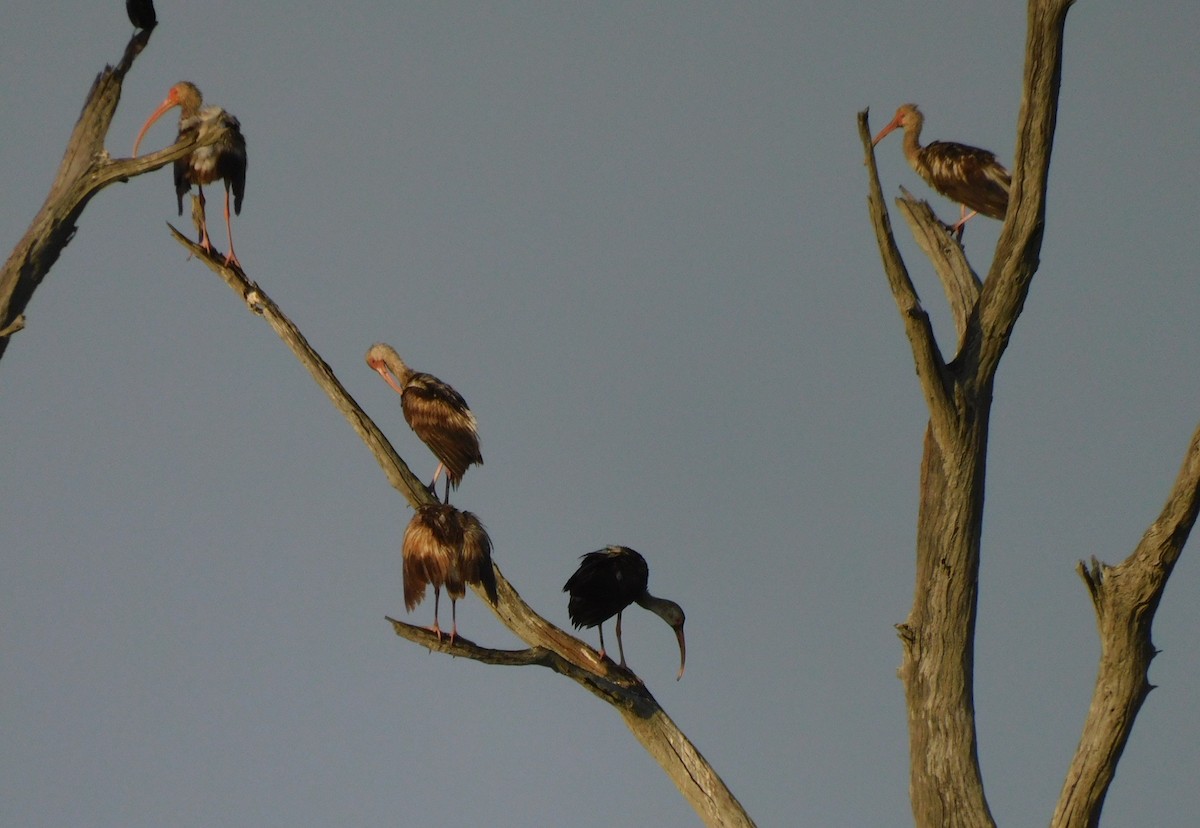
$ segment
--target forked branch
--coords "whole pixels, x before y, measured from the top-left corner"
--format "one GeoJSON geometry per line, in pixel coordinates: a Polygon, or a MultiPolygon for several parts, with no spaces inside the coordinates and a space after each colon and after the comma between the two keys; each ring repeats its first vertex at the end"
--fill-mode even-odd
{"type": "MultiPolygon", "coordinates": [[[[452,643],[423,628],[389,619],[398,635],[439,652],[492,664],[545,666],[569,678],[615,707],[647,751],[652,755],[707,824],[715,826],[752,826],[753,822],[710,765],[668,717],[641,680],[535,612],[494,565],[498,599],[492,606],[479,586],[472,586],[483,602],[529,649],[517,651],[490,649],[459,639],[452,643]]],[[[226,264],[220,255],[210,253],[171,226],[175,239],[225,281],[251,312],[263,318],[284,341],[371,450],[388,479],[413,507],[436,501],[421,481],[417,479],[383,434],[340,383],[331,369],[259,285],[249,280],[239,266],[226,264]]]]}
{"type": "Polygon", "coordinates": [[[1180,471],[1161,514],[1147,530],[1133,553],[1115,568],[1092,559],[1090,568],[1080,561],[1077,568],[1089,591],[1096,613],[1102,653],[1091,703],[1076,753],[1067,774],[1053,820],[1052,828],[1089,828],[1098,825],[1105,797],[1141,706],[1152,688],[1147,674],[1156,651],[1151,639],[1152,623],[1168,579],[1195,522],[1200,504],[1200,428],[1194,433],[1180,471]]]}
{"type": "Polygon", "coordinates": [[[69,141],[57,174],[45,202],[0,272],[0,358],[4,353],[12,335],[25,326],[24,312],[34,293],[74,235],[77,221],[91,198],[108,185],[152,171],[188,155],[196,148],[212,142],[212,137],[200,142],[194,137],[142,158],[110,159],[104,145],[119,100],[124,78],[136,57],[148,45],[150,30],[136,32],[128,43],[122,59],[116,67],[107,67],[95,79],[69,141]]]}

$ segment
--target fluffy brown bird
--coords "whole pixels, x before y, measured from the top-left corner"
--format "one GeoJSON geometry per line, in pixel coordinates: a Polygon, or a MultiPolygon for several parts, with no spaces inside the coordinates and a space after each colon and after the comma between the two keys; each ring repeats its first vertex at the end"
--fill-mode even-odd
{"type": "Polygon", "coordinates": [[[463,397],[451,386],[432,375],[411,370],[392,347],[383,342],[372,345],[366,354],[366,363],[400,394],[403,414],[410,427],[440,460],[430,487],[433,492],[438,478],[445,469],[447,479],[444,502],[448,503],[450,487],[457,488],[468,467],[483,464],[476,419],[463,397]]]}
{"type": "Polygon", "coordinates": [[[921,147],[920,140],[924,117],[916,105],[911,103],[900,106],[893,119],[873,138],[873,146],[898,127],[904,129],[903,152],[913,170],[938,192],[963,206],[960,220],[951,229],[956,232],[977,213],[1000,220],[1005,218],[1009,200],[1010,174],[990,151],[958,143],[937,141],[921,147]],[[968,207],[973,213],[967,215],[968,207]]]}
{"type": "Polygon", "coordinates": [[[233,211],[239,215],[244,194],[247,163],[246,143],[237,118],[219,107],[204,106],[200,90],[192,83],[184,81],[174,85],[161,105],[148,118],[136,138],[133,153],[136,157],[141,140],[152,124],[173,107],[181,107],[177,142],[195,133],[204,138],[216,132],[220,136],[215,143],[197,149],[189,156],[174,163],[174,177],[179,215],[182,215],[183,198],[195,183],[199,192],[202,227],[201,245],[207,252],[212,253],[212,245],[207,230],[204,212],[205,199],[202,186],[222,179],[225,187],[224,215],[227,227],[229,251],[224,262],[240,264],[233,247],[230,219],[230,191],[234,195],[233,211]]]}
{"type": "Polygon", "coordinates": [[[649,571],[645,559],[633,549],[622,546],[609,546],[603,549],[583,555],[581,564],[562,589],[570,594],[568,613],[575,628],[598,627],[600,634],[600,657],[605,657],[602,623],[616,614],[616,633],[622,668],[627,667],[623,651],[621,624],[622,612],[633,602],[655,613],[674,630],[682,659],[676,680],[683,676],[686,656],[684,632],[685,615],[681,607],[674,602],[651,595],[647,590],[649,571]]]}
{"type": "Polygon", "coordinates": [[[451,644],[457,636],[456,617],[456,601],[465,596],[467,584],[480,584],[493,605],[499,600],[491,558],[492,541],[476,516],[470,512],[460,511],[449,504],[424,504],[417,510],[406,529],[402,545],[403,589],[406,610],[410,612],[423,600],[427,586],[432,585],[435,597],[435,619],[431,629],[440,639],[442,633],[438,621],[440,592],[443,586],[452,601],[452,617],[451,644]]]}

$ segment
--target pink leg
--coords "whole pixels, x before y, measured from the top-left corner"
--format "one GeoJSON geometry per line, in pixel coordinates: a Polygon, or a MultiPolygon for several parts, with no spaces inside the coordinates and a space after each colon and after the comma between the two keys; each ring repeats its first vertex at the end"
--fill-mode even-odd
{"type": "Polygon", "coordinates": [[[965,205],[960,205],[960,220],[951,228],[951,232],[960,236],[963,228],[967,222],[978,214],[977,211],[972,210],[969,215],[967,213],[965,205]]]}

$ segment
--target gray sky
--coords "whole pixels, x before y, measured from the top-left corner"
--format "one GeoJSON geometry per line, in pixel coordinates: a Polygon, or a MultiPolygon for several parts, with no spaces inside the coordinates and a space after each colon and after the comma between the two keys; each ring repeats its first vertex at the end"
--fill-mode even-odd
{"type": "MultiPolygon", "coordinates": [[[[480,418],[486,466],[470,470],[455,500],[487,523],[504,574],[552,622],[568,624],[562,586],[582,553],[615,542],[647,556],[653,589],[688,611],[689,671],[680,684],[671,630],[636,607],[625,619],[628,660],[761,825],[894,826],[908,823],[906,734],[895,625],[909,611],[923,403],[869,228],[855,112],[869,105],[876,129],[906,100],[923,105],[927,138],[971,142],[1011,160],[1026,19],[1021,4],[463,4],[315,3],[163,2],[159,27],[127,82],[108,148],[120,156],[174,81],[187,78],[241,119],[250,154],[246,201],[233,233],[244,266],[296,322],[422,477],[436,462],[403,423],[397,397],[362,362],[366,346],[381,339],[462,391],[480,418]]],[[[101,192],[29,310],[29,323],[0,364],[0,413],[6,448],[0,486],[0,817],[3,825],[695,825],[694,814],[609,708],[548,670],[488,667],[435,655],[395,637],[383,615],[403,615],[399,545],[410,512],[360,442],[271,331],[169,237],[163,221],[177,221],[169,171],[101,192]]],[[[976,682],[981,757],[993,814],[1006,825],[1046,823],[1086,712],[1098,650],[1091,604],[1073,568],[1079,558],[1123,559],[1158,512],[1200,414],[1196,214],[1200,6],[1177,0],[1148,9],[1082,0],[1071,13],[1042,265],[998,378],[989,463],[976,682]]],[[[0,249],[11,250],[43,200],[92,77],[120,55],[131,29],[117,3],[19,4],[1,29],[0,249]]],[[[1200,811],[1196,555],[1184,551],[1156,621],[1154,682],[1106,806],[1106,825],[1193,826],[1200,811]]],[[[958,211],[915,178],[892,137],[878,151],[886,193],[907,185],[948,218],[958,211]]],[[[460,630],[485,646],[516,644],[471,593],[459,608],[460,630]]],[[[902,233],[910,268],[945,342],[954,336],[936,280],[902,233]]],[[[966,229],[967,255],[985,272],[1000,223],[979,218],[966,229]]],[[[147,150],[171,143],[173,117],[148,134],[147,150]]],[[[431,599],[410,620],[430,623],[431,599]]]]}

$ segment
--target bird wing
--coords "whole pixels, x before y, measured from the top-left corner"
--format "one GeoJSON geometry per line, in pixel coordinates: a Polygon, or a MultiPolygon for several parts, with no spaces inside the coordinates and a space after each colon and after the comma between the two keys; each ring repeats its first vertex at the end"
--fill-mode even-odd
{"type": "Polygon", "coordinates": [[[648,566],[640,555],[623,547],[614,547],[585,554],[578,569],[565,584],[563,590],[570,593],[568,608],[569,617],[576,628],[596,626],[626,607],[645,591],[648,579],[648,566]]]}
{"type": "Polygon", "coordinates": [[[452,484],[456,485],[471,464],[481,465],[483,461],[480,450],[476,419],[463,398],[449,385],[428,374],[415,374],[405,387],[402,397],[402,408],[406,421],[417,435],[447,468],[452,484]]]}
{"type": "Polygon", "coordinates": [[[492,544],[489,536],[477,517],[472,513],[463,511],[461,515],[463,538],[461,549],[461,566],[466,583],[479,583],[483,588],[494,606],[498,600],[497,585],[491,559],[492,544]]]}
{"type": "Polygon", "coordinates": [[[1009,173],[990,151],[953,142],[933,142],[922,149],[922,160],[927,172],[927,179],[932,186],[946,197],[992,218],[1003,219],[1007,210],[1010,181],[1009,173]]]}
{"type": "Polygon", "coordinates": [[[178,215],[182,215],[182,205],[184,196],[190,191],[191,183],[189,176],[189,158],[184,158],[174,162],[173,170],[175,189],[177,196],[178,215]]]}
{"type": "Polygon", "coordinates": [[[219,155],[217,169],[218,175],[227,182],[234,195],[234,212],[239,215],[244,195],[246,173],[248,162],[245,139],[240,129],[240,122],[236,117],[222,110],[222,123],[225,134],[218,146],[223,150],[219,155]]]}

